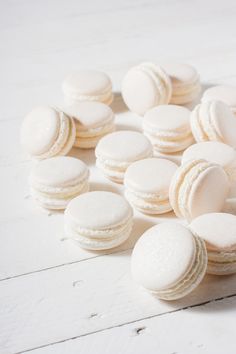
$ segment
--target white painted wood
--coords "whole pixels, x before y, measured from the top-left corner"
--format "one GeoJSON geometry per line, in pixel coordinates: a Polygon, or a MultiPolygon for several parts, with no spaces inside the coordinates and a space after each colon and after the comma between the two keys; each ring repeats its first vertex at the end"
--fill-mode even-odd
{"type": "Polygon", "coordinates": [[[198,289],[190,295],[179,301],[163,303],[136,286],[131,279],[130,272],[130,251],[96,258],[70,265],[5,281],[0,281],[0,347],[13,353],[82,335],[95,331],[119,325],[147,317],[167,312],[227,295],[236,294],[236,275],[231,277],[207,277],[198,289]]]}
{"type": "Polygon", "coordinates": [[[145,353],[154,354],[158,353],[167,354],[173,353],[190,354],[197,354],[208,353],[221,354],[224,352],[228,354],[235,354],[235,344],[232,339],[235,335],[236,297],[215,302],[202,306],[188,309],[183,311],[175,312],[130,324],[76,339],[67,341],[53,346],[49,346],[28,352],[36,354],[53,354],[51,353],[63,354],[67,353],[74,354],[85,354],[89,353],[106,354],[114,353],[141,354],[145,353]]]}
{"type": "MultiPolygon", "coordinates": [[[[157,218],[135,214],[135,226],[131,239],[119,248],[99,254],[82,250],[63,237],[63,214],[48,215],[37,208],[28,196],[27,177],[32,164],[21,150],[19,143],[19,131],[22,117],[36,104],[53,104],[62,105],[61,80],[70,71],[86,67],[102,69],[111,75],[115,91],[119,91],[123,75],[129,67],[143,60],[161,61],[167,59],[182,60],[194,65],[200,73],[205,87],[218,83],[236,84],[236,29],[235,25],[236,5],[233,0],[220,1],[148,0],[103,0],[99,1],[57,0],[10,0],[0,2],[0,98],[0,256],[0,353],[10,354],[46,345],[39,353],[118,353],[122,352],[133,353],[157,352],[166,353],[221,353],[220,346],[227,345],[227,354],[231,354],[231,348],[234,342],[234,332],[228,330],[228,323],[233,324],[235,300],[225,300],[214,305],[168,314],[164,313],[202,302],[236,293],[235,277],[207,277],[197,291],[190,296],[176,303],[169,304],[158,301],[136,287],[130,278],[129,269],[130,250],[123,253],[118,252],[130,249],[143,231],[155,223],[166,219],[173,218],[173,214],[157,218]],[[151,319],[107,330],[108,328],[149,317],[158,316],[151,319]],[[135,336],[134,327],[146,325],[148,329],[135,336]],[[72,342],[66,339],[87,335],[72,342]],[[66,340],[63,344],[49,344],[66,340]],[[88,334],[97,330],[98,334],[88,334]]],[[[109,190],[123,193],[123,187],[107,182],[95,167],[93,153],[74,150],[74,154],[88,163],[91,170],[91,188],[109,190]]],[[[125,110],[119,97],[113,106],[116,113],[117,129],[140,129],[141,119],[125,110]]]]}

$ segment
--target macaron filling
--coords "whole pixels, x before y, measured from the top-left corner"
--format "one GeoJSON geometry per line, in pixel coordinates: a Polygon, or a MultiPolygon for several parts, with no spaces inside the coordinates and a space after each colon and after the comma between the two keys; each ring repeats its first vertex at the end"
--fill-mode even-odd
{"type": "Polygon", "coordinates": [[[129,236],[133,226],[133,222],[132,213],[130,213],[125,220],[120,223],[116,225],[112,225],[108,228],[100,229],[92,229],[80,227],[80,225],[73,219],[67,216],[65,222],[65,231],[66,235],[76,241],[78,241],[81,246],[82,247],[95,250],[106,249],[110,248],[115,247],[126,240],[129,236]]]}

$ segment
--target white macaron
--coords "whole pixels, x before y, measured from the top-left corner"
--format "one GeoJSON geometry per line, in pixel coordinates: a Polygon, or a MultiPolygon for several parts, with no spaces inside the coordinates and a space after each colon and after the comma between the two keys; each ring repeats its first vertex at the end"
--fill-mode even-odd
{"type": "Polygon", "coordinates": [[[171,182],[169,193],[170,202],[176,215],[190,220],[202,214],[213,212],[219,212],[223,207],[229,192],[229,180],[227,174],[220,165],[215,164],[202,160],[191,160],[178,168],[171,182]]]}
{"type": "Polygon", "coordinates": [[[182,164],[185,164],[187,161],[203,159],[213,163],[218,164],[223,167],[226,172],[231,180],[236,180],[236,153],[234,149],[230,146],[220,142],[210,141],[205,142],[194,144],[187,148],[184,152],[182,156],[182,164]]]}
{"type": "Polygon", "coordinates": [[[183,150],[193,143],[193,137],[191,132],[190,123],[190,112],[187,108],[174,105],[161,105],[153,108],[146,113],[143,120],[143,128],[144,134],[148,137],[151,142],[153,146],[154,152],[169,153],[177,152],[183,150]]]}
{"type": "Polygon", "coordinates": [[[236,120],[234,115],[230,108],[224,103],[220,101],[208,101],[200,104],[196,106],[194,110],[192,111],[190,120],[192,132],[194,137],[197,142],[210,141],[219,141],[229,145],[235,148],[236,146],[236,120]]]}
{"type": "Polygon", "coordinates": [[[162,223],[153,227],[148,230],[140,237],[133,250],[131,261],[131,270],[134,280],[139,284],[154,294],[161,299],[168,300],[175,300],[184,297],[196,288],[204,277],[207,266],[207,254],[205,245],[203,240],[193,234],[185,227],[177,223],[171,222],[166,223],[162,223]]]}
{"type": "Polygon", "coordinates": [[[169,187],[173,176],[177,168],[176,164],[168,160],[160,158],[148,158],[146,159],[137,161],[131,164],[127,169],[124,177],[125,195],[129,202],[138,210],[147,214],[161,214],[173,210],[169,202],[169,187]]]}
{"type": "Polygon", "coordinates": [[[63,83],[62,88],[65,98],[65,102],[69,105],[83,101],[98,101],[110,105],[113,99],[112,86],[111,80],[108,75],[103,72],[98,71],[94,70],[82,70],[71,74],[66,77],[63,83]]]}
{"type": "Polygon", "coordinates": [[[75,125],[73,119],[66,115],[63,111],[50,107],[44,106],[46,107],[38,107],[32,110],[24,119],[21,129],[21,143],[24,149],[28,152],[30,156],[36,159],[43,159],[61,155],[66,155],[71,149],[75,140],[75,125]]]}
{"type": "Polygon", "coordinates": [[[127,240],[131,232],[133,223],[133,214],[132,209],[127,201],[121,196],[115,193],[100,191],[95,191],[80,195],[71,201],[68,205],[65,212],[65,232],[66,236],[78,242],[79,245],[83,248],[93,250],[98,250],[109,249],[117,246],[127,240]]]}
{"type": "Polygon", "coordinates": [[[75,122],[76,132],[76,139],[74,145],[75,147],[84,148],[82,149],[94,148],[97,144],[101,137],[115,130],[114,118],[114,114],[111,108],[107,105],[100,102],[85,101],[66,107],[65,111],[73,118],[75,122]]]}
{"type": "Polygon", "coordinates": [[[133,131],[118,131],[107,135],[102,138],[99,142],[95,150],[96,160],[97,167],[101,169],[106,177],[110,179],[115,182],[121,183],[123,182],[124,174],[128,166],[133,162],[152,156],[152,147],[148,139],[141,133],[133,131]]]}
{"type": "Polygon", "coordinates": [[[197,99],[201,91],[201,87],[200,78],[198,73],[195,68],[187,64],[174,62],[167,62],[163,66],[168,75],[170,76],[172,85],[172,95],[170,103],[175,104],[186,104],[191,102],[197,99]]]}
{"type": "Polygon", "coordinates": [[[205,102],[215,100],[219,100],[223,102],[229,106],[234,113],[236,113],[236,88],[235,86],[225,85],[217,85],[219,86],[214,86],[207,89],[204,93],[202,97],[202,102],[205,102]]]}
{"type": "Polygon", "coordinates": [[[65,209],[70,200],[82,193],[89,191],[89,184],[88,180],[89,176],[89,171],[86,165],[81,160],[70,157],[59,156],[44,160],[41,161],[34,166],[31,172],[29,180],[31,193],[32,196],[41,207],[48,209],[65,209]]]}
{"type": "Polygon", "coordinates": [[[123,79],[122,86],[122,95],[125,102],[128,107],[131,111],[136,113],[143,116],[146,112],[148,110],[155,106],[163,104],[168,104],[170,100],[172,92],[171,80],[164,70],[159,66],[153,63],[146,62],[141,64],[130,69],[123,79]]]}
{"type": "Polygon", "coordinates": [[[196,236],[201,237],[205,241],[208,254],[208,265],[207,272],[211,274],[221,275],[225,275],[229,274],[236,273],[236,216],[231,214],[225,213],[211,213],[200,216],[192,221],[189,227],[196,236]]]}

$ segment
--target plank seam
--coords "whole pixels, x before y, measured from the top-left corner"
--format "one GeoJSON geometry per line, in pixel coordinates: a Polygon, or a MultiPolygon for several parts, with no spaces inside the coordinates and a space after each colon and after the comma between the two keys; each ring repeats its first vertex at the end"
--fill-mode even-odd
{"type": "Polygon", "coordinates": [[[120,251],[117,251],[109,253],[100,254],[95,256],[82,259],[79,260],[66,263],[60,264],[53,266],[40,269],[33,271],[11,276],[4,278],[0,278],[0,282],[5,281],[7,281],[22,277],[30,275],[37,273],[39,273],[50,270],[68,266],[82,262],[91,260],[105,256],[116,254],[120,254],[124,253],[133,249],[133,247],[120,251]]]}
{"type": "Polygon", "coordinates": [[[12,353],[15,354],[21,354],[51,346],[63,343],[72,340],[78,339],[87,336],[103,332],[128,325],[140,322],[141,321],[148,320],[153,318],[160,317],[166,315],[175,313],[193,308],[204,306],[211,303],[220,301],[231,298],[236,297],[236,293],[234,294],[228,295],[226,296],[213,299],[203,302],[178,309],[154,315],[149,316],[139,319],[127,322],[113,326],[108,327],[90,332],[76,336],[75,336],[50,343],[32,348],[24,350],[24,351],[12,353]]]}

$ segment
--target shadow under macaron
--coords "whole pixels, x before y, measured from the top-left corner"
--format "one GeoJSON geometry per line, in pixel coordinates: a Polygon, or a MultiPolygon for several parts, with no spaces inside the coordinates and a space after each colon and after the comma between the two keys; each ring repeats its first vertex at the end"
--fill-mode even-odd
{"type": "Polygon", "coordinates": [[[110,106],[114,113],[122,113],[128,111],[128,107],[126,105],[120,92],[114,92],[114,97],[113,101],[110,106]]]}

